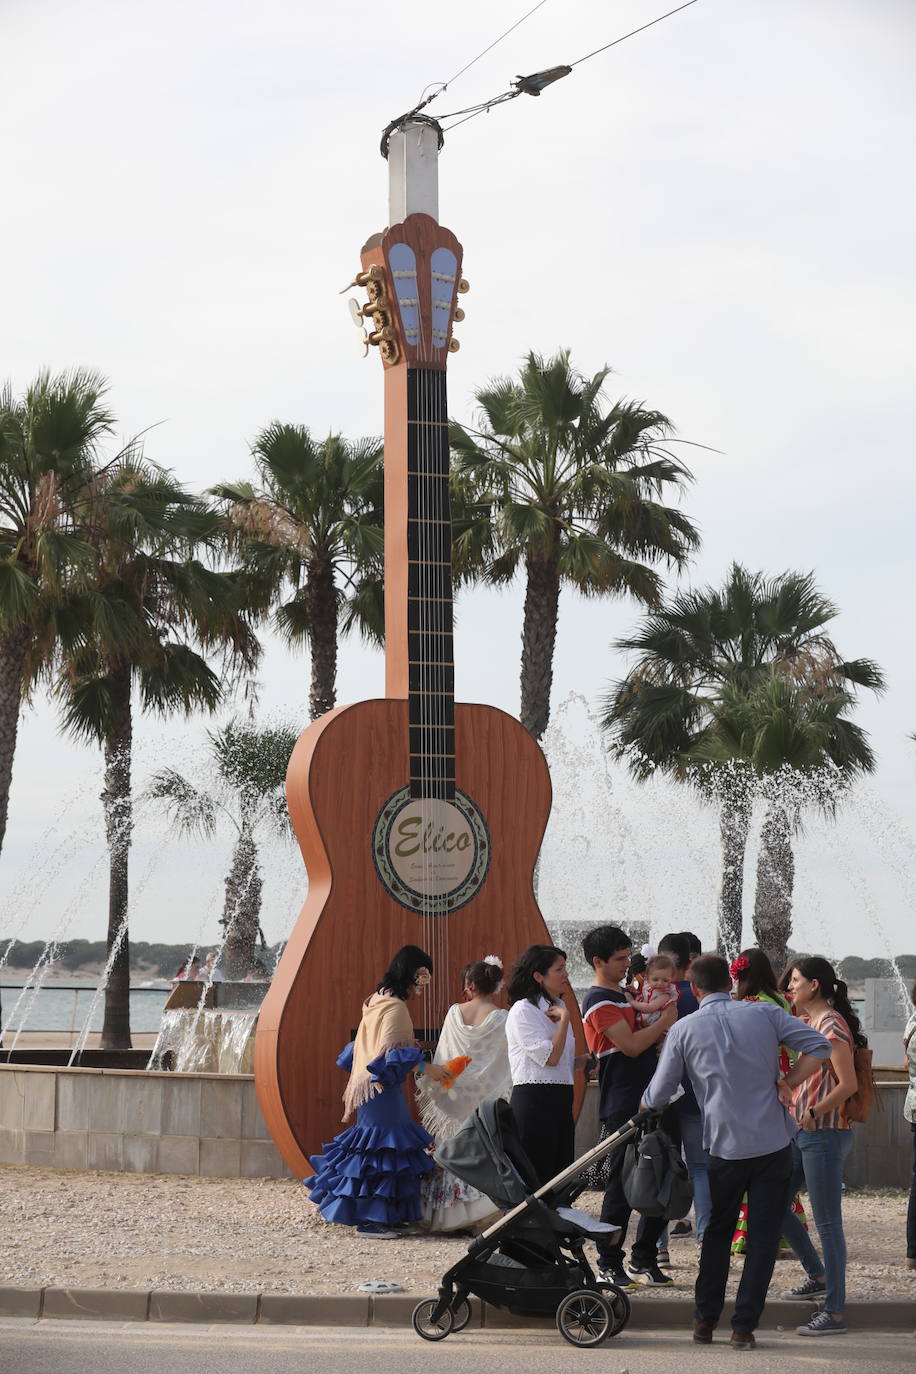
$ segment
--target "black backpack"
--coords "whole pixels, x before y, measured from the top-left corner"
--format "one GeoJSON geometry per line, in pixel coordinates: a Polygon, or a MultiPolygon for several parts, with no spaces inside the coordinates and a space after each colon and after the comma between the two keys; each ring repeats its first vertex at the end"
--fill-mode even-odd
{"type": "Polygon", "coordinates": [[[623,1191],[627,1202],[632,1209],[644,1216],[664,1218],[669,1221],[683,1218],[689,1210],[693,1200],[692,1184],[680,1150],[656,1123],[643,1129],[637,1137],[627,1145],[622,1170],[623,1191]]]}

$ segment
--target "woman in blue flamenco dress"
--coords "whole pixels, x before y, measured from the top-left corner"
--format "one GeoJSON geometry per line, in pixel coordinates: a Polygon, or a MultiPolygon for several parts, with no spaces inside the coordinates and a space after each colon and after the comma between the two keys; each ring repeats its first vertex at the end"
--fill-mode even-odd
{"type": "Polygon", "coordinates": [[[351,1075],[344,1095],[345,1123],[356,1110],[356,1122],[324,1147],[324,1152],[309,1159],[316,1173],[304,1181],[323,1217],[330,1222],[351,1226],[364,1235],[393,1236],[423,1216],[419,1180],[433,1169],[431,1135],[411,1118],[403,1089],[404,1080],[415,1070],[440,1079],[441,1068],[425,1064],[405,1002],[428,985],[433,967],[429,956],[416,946],[405,946],[397,952],[374,993],[364,1004],[356,1039],[343,1050],[336,1063],[351,1075]]]}

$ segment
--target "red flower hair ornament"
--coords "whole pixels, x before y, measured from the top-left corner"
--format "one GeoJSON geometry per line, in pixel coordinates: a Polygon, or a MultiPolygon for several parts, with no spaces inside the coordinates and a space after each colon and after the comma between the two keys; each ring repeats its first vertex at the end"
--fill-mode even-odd
{"type": "Polygon", "coordinates": [[[741,974],[747,971],[750,966],[750,962],[747,956],[741,955],[733,960],[730,966],[729,971],[732,978],[736,981],[740,979],[741,974]]]}

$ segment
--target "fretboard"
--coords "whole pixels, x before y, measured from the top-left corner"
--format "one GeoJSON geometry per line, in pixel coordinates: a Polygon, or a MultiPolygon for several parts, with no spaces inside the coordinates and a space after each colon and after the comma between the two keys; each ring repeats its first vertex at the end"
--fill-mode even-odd
{"type": "Polygon", "coordinates": [[[407,581],[408,685],[410,736],[410,794],[452,800],[455,788],[454,679],[448,426],[445,372],[410,368],[407,374],[408,577],[407,581]]]}

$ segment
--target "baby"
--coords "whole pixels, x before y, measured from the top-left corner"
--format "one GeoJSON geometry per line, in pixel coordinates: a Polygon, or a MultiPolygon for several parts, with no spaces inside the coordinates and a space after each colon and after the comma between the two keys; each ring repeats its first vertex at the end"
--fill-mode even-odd
{"type": "Polygon", "coordinates": [[[626,992],[628,1003],[637,1013],[637,1019],[640,1027],[648,1026],[657,1021],[662,1011],[677,1000],[678,992],[675,982],[676,966],[673,959],[669,955],[661,954],[652,956],[647,960],[643,984],[637,998],[630,991],[626,992]]]}

